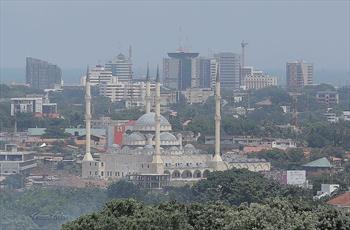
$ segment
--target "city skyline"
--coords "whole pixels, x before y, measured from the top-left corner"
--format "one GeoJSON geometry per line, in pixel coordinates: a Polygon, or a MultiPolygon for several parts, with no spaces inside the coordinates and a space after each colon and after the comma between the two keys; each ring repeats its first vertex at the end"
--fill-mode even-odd
{"type": "Polygon", "coordinates": [[[245,39],[249,44],[246,49],[246,65],[262,69],[282,69],[286,62],[301,59],[314,63],[317,69],[349,71],[349,2],[344,1],[330,2],[321,1],[307,2],[300,1],[279,3],[270,1],[264,3],[254,2],[207,2],[203,3],[192,1],[184,3],[151,1],[147,2],[113,2],[105,1],[100,4],[96,2],[42,2],[38,1],[22,2],[0,2],[1,18],[1,55],[0,68],[20,68],[24,66],[24,58],[29,55],[55,63],[64,69],[71,68],[81,68],[87,64],[104,63],[121,53],[126,54],[130,44],[133,48],[133,63],[136,68],[144,68],[147,61],[152,64],[161,63],[167,52],[172,52],[181,46],[188,48],[192,52],[199,52],[201,56],[211,56],[215,53],[222,52],[240,53],[240,42],[245,39]],[[227,22],[231,22],[232,29],[228,28],[227,22]],[[252,18],[245,16],[254,15],[252,18]],[[28,46],[27,42],[33,45],[28,46]]]}

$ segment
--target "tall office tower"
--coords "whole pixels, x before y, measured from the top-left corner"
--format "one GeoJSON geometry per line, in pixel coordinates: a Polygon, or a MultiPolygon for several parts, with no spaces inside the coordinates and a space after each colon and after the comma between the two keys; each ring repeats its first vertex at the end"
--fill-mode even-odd
{"type": "Polygon", "coordinates": [[[133,75],[132,68],[132,64],[131,57],[126,57],[125,55],[121,54],[119,54],[115,59],[105,64],[105,69],[112,72],[112,75],[118,77],[118,80],[125,81],[133,80],[132,79],[132,73],[133,75]]]}
{"type": "Polygon", "coordinates": [[[27,57],[26,60],[26,83],[30,85],[32,87],[38,89],[52,89],[57,88],[62,86],[62,73],[60,68],[56,65],[37,59],[29,57],[27,57]]]}
{"type": "Polygon", "coordinates": [[[187,88],[191,88],[192,80],[192,59],[197,57],[200,53],[178,52],[173,53],[168,53],[169,58],[164,58],[163,63],[164,85],[167,87],[181,91],[182,90],[186,90],[187,88]]]}
{"type": "Polygon", "coordinates": [[[211,60],[208,58],[200,57],[192,60],[192,82],[191,84],[192,88],[210,88],[211,86],[211,81],[210,62],[211,60]]]}
{"type": "Polygon", "coordinates": [[[219,71],[221,84],[221,88],[232,89],[239,89],[240,85],[240,69],[241,56],[242,55],[229,52],[224,52],[216,54],[213,56],[217,59],[219,66],[219,71]]]}
{"type": "Polygon", "coordinates": [[[303,61],[296,61],[292,62],[287,62],[286,67],[286,75],[287,87],[290,89],[299,89],[306,85],[310,85],[313,84],[313,64],[311,63],[307,63],[303,61]]]}
{"type": "Polygon", "coordinates": [[[179,61],[178,59],[164,58],[163,59],[163,80],[164,86],[165,86],[172,89],[177,89],[178,87],[179,66],[179,61]]]}

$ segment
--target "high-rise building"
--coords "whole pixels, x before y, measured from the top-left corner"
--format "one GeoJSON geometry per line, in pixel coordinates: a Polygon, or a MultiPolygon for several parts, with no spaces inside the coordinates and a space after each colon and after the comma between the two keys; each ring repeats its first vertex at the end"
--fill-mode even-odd
{"type": "Polygon", "coordinates": [[[240,87],[240,69],[241,56],[242,55],[229,52],[224,52],[216,54],[214,56],[217,60],[219,67],[219,71],[221,83],[221,88],[232,89],[239,89],[240,87]]]}
{"type": "Polygon", "coordinates": [[[163,61],[163,81],[165,86],[171,89],[177,89],[178,87],[179,66],[180,61],[177,59],[168,58],[164,58],[163,61]]]}
{"type": "Polygon", "coordinates": [[[200,53],[178,52],[173,53],[168,53],[169,58],[164,58],[163,63],[163,68],[164,86],[181,91],[191,87],[192,83],[192,59],[197,57],[200,53]]]}
{"type": "Polygon", "coordinates": [[[200,57],[192,60],[192,82],[191,84],[192,88],[210,88],[211,86],[211,78],[210,63],[211,59],[202,57],[200,57]]]}
{"type": "Polygon", "coordinates": [[[62,85],[62,73],[60,68],[56,65],[49,63],[45,61],[29,57],[27,57],[26,60],[26,83],[30,85],[32,87],[38,89],[49,89],[60,88],[62,85]]]}
{"type": "Polygon", "coordinates": [[[133,76],[132,68],[132,64],[131,57],[126,57],[125,55],[121,54],[119,54],[115,59],[105,64],[105,69],[112,72],[112,75],[118,77],[118,80],[123,81],[127,81],[132,80],[132,74],[133,76]]]}
{"type": "Polygon", "coordinates": [[[307,63],[303,61],[296,61],[292,62],[287,62],[286,67],[286,75],[287,87],[290,89],[299,89],[303,87],[304,86],[313,84],[313,64],[311,63],[307,63]]]}

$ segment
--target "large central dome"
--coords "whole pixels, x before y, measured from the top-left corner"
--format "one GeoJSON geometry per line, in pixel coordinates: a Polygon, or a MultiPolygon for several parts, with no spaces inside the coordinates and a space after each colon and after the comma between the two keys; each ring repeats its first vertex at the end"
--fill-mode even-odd
{"type": "MultiPolygon", "coordinates": [[[[150,112],[143,115],[137,120],[133,128],[134,131],[155,131],[155,114],[154,112],[150,112]]],[[[163,116],[161,114],[160,119],[160,127],[161,131],[171,131],[172,129],[170,124],[167,119],[163,116]]]]}

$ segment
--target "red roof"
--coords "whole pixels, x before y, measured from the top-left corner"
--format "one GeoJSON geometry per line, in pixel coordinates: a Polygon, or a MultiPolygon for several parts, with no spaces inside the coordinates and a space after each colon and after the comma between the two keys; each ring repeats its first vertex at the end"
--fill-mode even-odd
{"type": "Polygon", "coordinates": [[[340,207],[350,207],[350,192],[346,192],[328,201],[327,204],[328,204],[340,207]]]}

